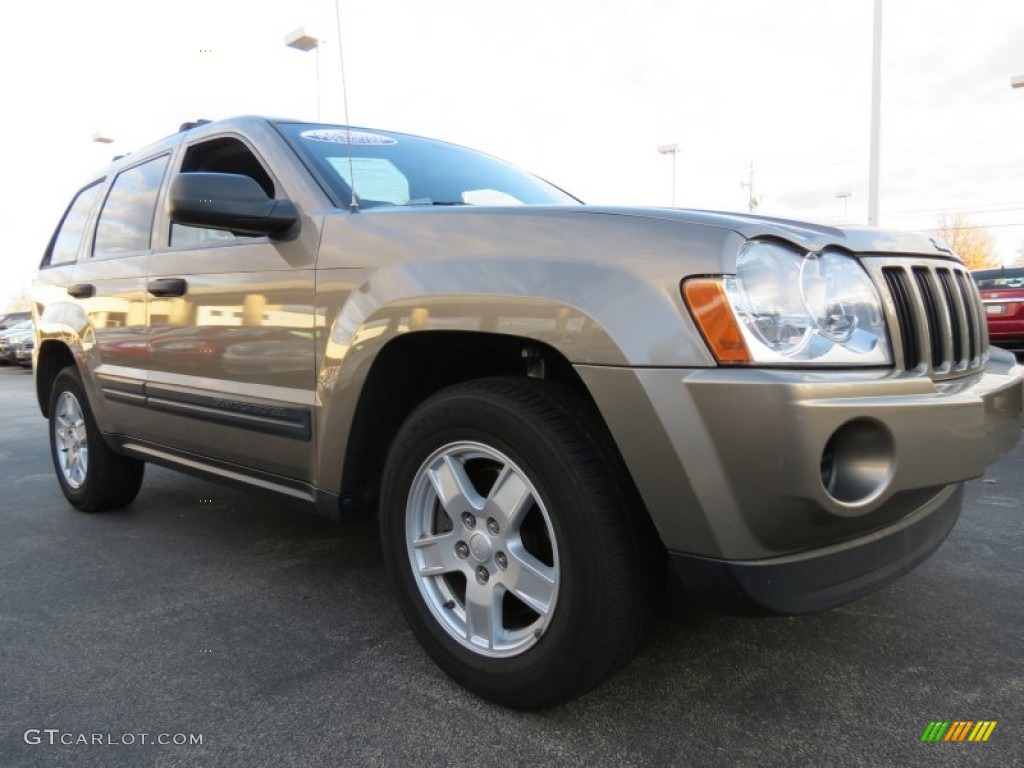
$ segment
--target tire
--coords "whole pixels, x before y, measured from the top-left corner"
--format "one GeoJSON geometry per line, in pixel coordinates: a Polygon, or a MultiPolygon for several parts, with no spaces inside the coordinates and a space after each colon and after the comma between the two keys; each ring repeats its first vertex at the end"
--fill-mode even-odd
{"type": "Polygon", "coordinates": [[[385,562],[407,620],[421,644],[440,667],[466,688],[495,703],[521,709],[537,709],[565,701],[588,691],[633,654],[649,627],[665,571],[664,552],[608,432],[593,410],[567,389],[539,380],[496,378],[455,385],[432,396],[409,416],[393,442],[384,471],[380,521],[385,562]]]}
{"type": "Polygon", "coordinates": [[[138,494],[144,474],[144,463],[117,453],[109,448],[98,428],[83,388],[81,377],[74,366],[68,366],[59,373],[54,382],[49,401],[49,433],[52,459],[59,484],[67,500],[78,509],[85,512],[95,512],[122,507],[130,503],[138,494]]]}

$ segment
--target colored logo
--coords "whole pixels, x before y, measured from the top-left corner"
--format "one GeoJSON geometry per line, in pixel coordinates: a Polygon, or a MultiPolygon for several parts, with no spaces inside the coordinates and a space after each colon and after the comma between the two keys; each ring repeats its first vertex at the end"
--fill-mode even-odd
{"type": "Polygon", "coordinates": [[[996,721],[933,721],[928,724],[922,735],[920,740],[926,742],[949,741],[988,741],[997,723],[996,721]]]}

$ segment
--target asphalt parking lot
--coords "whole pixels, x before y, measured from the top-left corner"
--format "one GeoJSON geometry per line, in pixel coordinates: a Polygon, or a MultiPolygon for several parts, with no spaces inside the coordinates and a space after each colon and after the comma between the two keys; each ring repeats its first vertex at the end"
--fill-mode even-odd
{"type": "Polygon", "coordinates": [[[697,607],[676,584],[670,584],[652,635],[635,660],[599,689],[573,703],[540,713],[515,713],[483,702],[454,685],[429,661],[407,629],[384,577],[375,524],[343,528],[281,503],[150,467],[139,499],[127,510],[97,515],[79,514],[65,503],[51,472],[44,422],[35,407],[29,371],[0,367],[0,458],[4,467],[0,509],[0,765],[153,766],[481,765],[702,766],[1024,765],[1024,446],[969,484],[967,507],[951,537],[935,556],[904,579],[873,596],[821,616],[759,619],[722,616],[697,607]],[[921,734],[932,720],[993,720],[999,723],[986,743],[921,743],[921,734]],[[60,745],[96,734],[113,743],[60,745]]]}

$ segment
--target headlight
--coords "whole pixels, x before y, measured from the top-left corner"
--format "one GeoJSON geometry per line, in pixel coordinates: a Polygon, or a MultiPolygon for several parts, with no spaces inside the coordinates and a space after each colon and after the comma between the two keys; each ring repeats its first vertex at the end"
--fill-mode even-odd
{"type": "Polygon", "coordinates": [[[719,362],[732,363],[811,366],[890,365],[892,361],[880,298],[867,273],[857,260],[835,250],[803,254],[775,242],[756,241],[745,244],[738,255],[736,275],[717,280],[697,279],[684,284],[684,296],[719,362]]]}

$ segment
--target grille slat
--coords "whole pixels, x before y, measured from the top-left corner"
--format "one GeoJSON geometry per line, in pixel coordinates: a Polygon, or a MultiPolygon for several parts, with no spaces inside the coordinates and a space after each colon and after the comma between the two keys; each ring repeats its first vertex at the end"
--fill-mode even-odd
{"type": "Polygon", "coordinates": [[[983,308],[970,275],[963,267],[923,260],[901,260],[895,266],[892,259],[877,268],[888,295],[887,306],[894,317],[890,318],[897,362],[906,370],[925,373],[935,378],[948,378],[978,369],[987,361],[988,338],[983,308]]]}
{"type": "Polygon", "coordinates": [[[979,295],[972,279],[963,272],[958,271],[956,275],[958,284],[967,309],[967,316],[970,332],[970,366],[973,367],[979,364],[981,356],[988,345],[987,330],[987,323],[979,295]]]}
{"type": "Polygon", "coordinates": [[[919,289],[925,313],[925,329],[928,337],[932,369],[937,370],[943,368],[946,357],[943,353],[944,341],[943,332],[948,330],[940,315],[939,305],[935,293],[930,271],[925,267],[914,267],[912,271],[919,289]]]}
{"type": "Polygon", "coordinates": [[[954,285],[951,271],[947,269],[936,270],[940,283],[948,314],[950,318],[951,334],[950,338],[952,356],[951,361],[955,369],[961,370],[967,366],[967,362],[964,348],[964,335],[967,325],[961,298],[958,290],[954,285]]]}
{"type": "Polygon", "coordinates": [[[903,352],[905,370],[916,369],[921,363],[920,345],[917,340],[918,335],[912,309],[913,305],[905,271],[901,268],[883,268],[883,275],[895,306],[897,320],[900,332],[899,337],[903,352]]]}

